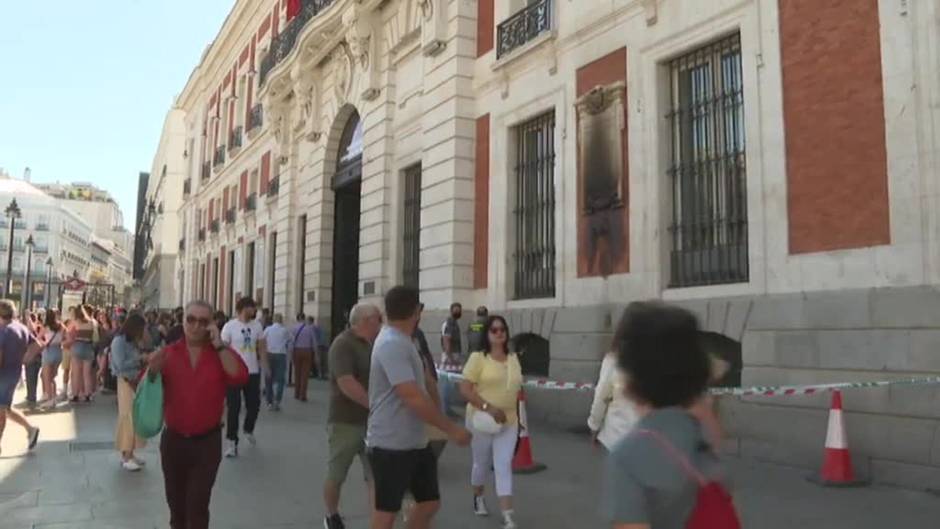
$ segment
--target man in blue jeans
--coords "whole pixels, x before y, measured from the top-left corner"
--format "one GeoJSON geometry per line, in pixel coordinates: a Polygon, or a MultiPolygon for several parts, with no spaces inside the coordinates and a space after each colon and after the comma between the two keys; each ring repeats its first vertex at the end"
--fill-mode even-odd
{"type": "Polygon", "coordinates": [[[278,313],[273,316],[273,323],[263,331],[262,336],[266,345],[269,359],[270,369],[266,374],[265,395],[266,403],[269,410],[279,411],[283,395],[286,378],[286,373],[289,356],[293,347],[291,332],[283,324],[283,315],[278,313]]]}

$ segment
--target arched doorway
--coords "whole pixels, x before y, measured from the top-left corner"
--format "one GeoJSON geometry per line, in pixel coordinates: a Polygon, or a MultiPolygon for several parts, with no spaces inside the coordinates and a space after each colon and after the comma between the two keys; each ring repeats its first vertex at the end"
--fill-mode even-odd
{"type": "Polygon", "coordinates": [[[360,209],[363,139],[363,130],[359,114],[354,111],[347,121],[342,134],[338,151],[336,171],[332,183],[334,194],[334,209],[331,326],[332,336],[335,337],[347,327],[349,312],[358,300],[359,264],[360,209]]]}

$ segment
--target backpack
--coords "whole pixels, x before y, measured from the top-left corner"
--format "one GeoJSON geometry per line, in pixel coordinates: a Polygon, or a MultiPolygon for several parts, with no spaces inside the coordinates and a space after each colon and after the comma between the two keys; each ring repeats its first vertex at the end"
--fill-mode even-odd
{"type": "Polygon", "coordinates": [[[741,525],[731,496],[720,482],[710,481],[693,466],[686,456],[682,453],[660,433],[650,430],[636,430],[639,435],[646,435],[652,438],[661,446],[671,459],[681,466],[686,474],[695,480],[699,487],[695,505],[686,523],[686,529],[741,529],[741,525]]]}

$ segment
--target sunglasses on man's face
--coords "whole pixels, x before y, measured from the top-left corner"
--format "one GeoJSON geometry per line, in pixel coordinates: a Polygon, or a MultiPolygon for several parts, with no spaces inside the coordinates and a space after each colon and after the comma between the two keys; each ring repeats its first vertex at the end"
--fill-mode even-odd
{"type": "Polygon", "coordinates": [[[187,324],[192,325],[197,325],[203,327],[208,327],[211,322],[210,318],[201,318],[191,315],[187,315],[185,320],[187,324]]]}

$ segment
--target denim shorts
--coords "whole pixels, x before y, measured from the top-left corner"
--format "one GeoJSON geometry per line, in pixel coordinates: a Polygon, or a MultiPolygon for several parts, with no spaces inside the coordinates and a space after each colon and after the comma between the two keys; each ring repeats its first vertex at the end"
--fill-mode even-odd
{"type": "Polygon", "coordinates": [[[93,345],[88,342],[77,341],[72,345],[71,350],[72,357],[74,360],[87,361],[93,361],[95,358],[95,351],[93,345]]]}
{"type": "Polygon", "coordinates": [[[57,345],[50,345],[45,348],[42,353],[42,361],[43,365],[56,365],[61,363],[63,355],[61,346],[57,345]]]}
{"type": "Polygon", "coordinates": [[[0,371],[0,407],[4,407],[7,408],[11,406],[16,388],[20,379],[19,372],[13,373],[0,371]]]}

